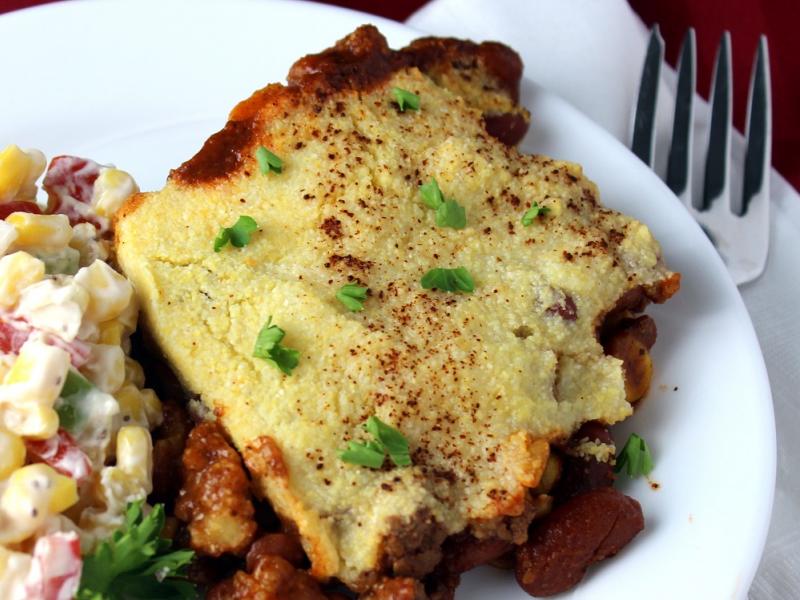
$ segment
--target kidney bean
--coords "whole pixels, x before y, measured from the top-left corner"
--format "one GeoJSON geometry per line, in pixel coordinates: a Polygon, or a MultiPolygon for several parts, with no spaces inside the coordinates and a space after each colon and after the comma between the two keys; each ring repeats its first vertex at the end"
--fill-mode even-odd
{"type": "MultiPolygon", "coordinates": [[[[594,489],[612,486],[614,481],[613,468],[609,462],[599,461],[591,456],[577,456],[566,453],[561,456],[562,462],[561,475],[551,492],[557,503],[562,503],[570,498],[594,489]]],[[[606,426],[597,421],[590,421],[583,424],[573,435],[567,444],[567,448],[576,445],[585,439],[606,444],[614,444],[613,439],[606,426]]]]}
{"type": "Polygon", "coordinates": [[[491,135],[503,143],[509,146],[513,146],[520,142],[527,131],[529,126],[528,122],[523,115],[512,113],[486,113],[484,116],[484,123],[486,131],[491,135]]]}
{"type": "Polygon", "coordinates": [[[603,343],[605,353],[622,360],[627,400],[631,403],[635,403],[646,395],[649,389],[653,371],[652,362],[649,355],[649,350],[656,341],[656,325],[649,316],[641,316],[635,319],[627,319],[620,322],[617,328],[603,343]]]}
{"type": "Polygon", "coordinates": [[[511,550],[513,546],[511,542],[495,538],[478,539],[470,535],[452,537],[445,545],[443,564],[449,572],[458,574],[466,572],[478,566],[489,563],[511,550]]]}
{"type": "Polygon", "coordinates": [[[599,488],[575,497],[553,510],[550,514],[535,525],[527,542],[517,549],[515,571],[517,580],[522,588],[533,596],[548,596],[567,591],[582,579],[589,565],[614,555],[644,528],[644,520],[639,502],[611,488],[599,488]]]}

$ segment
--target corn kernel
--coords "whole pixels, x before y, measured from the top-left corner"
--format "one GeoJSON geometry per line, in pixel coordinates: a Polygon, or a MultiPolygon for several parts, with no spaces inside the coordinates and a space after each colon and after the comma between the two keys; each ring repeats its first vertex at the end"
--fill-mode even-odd
{"type": "Polygon", "coordinates": [[[131,383],[140,388],[144,386],[145,379],[143,370],[140,364],[130,357],[126,357],[125,364],[125,383],[131,383]]]}
{"type": "MultiPolygon", "coordinates": [[[[58,397],[70,365],[69,353],[64,350],[36,340],[32,339],[25,342],[11,368],[2,381],[4,386],[16,385],[17,389],[13,390],[17,400],[28,401],[33,401],[52,406],[58,397]],[[20,389],[23,385],[27,390],[20,389]]],[[[4,399],[4,395],[0,395],[0,402],[4,399]]]]}
{"type": "Polygon", "coordinates": [[[35,340],[28,340],[22,347],[18,356],[4,377],[0,390],[0,426],[20,436],[45,439],[55,434],[58,427],[58,415],[52,408],[61,391],[70,363],[69,355],[66,351],[35,340]]]}
{"type": "Polygon", "coordinates": [[[74,504],[78,501],[77,486],[76,481],[68,477],[57,474],[54,481],[53,492],[50,500],[49,507],[50,511],[57,514],[62,512],[74,504]]]}
{"type": "Polygon", "coordinates": [[[40,215],[22,212],[17,212],[7,216],[6,221],[16,228],[18,235],[15,247],[24,248],[35,247],[62,248],[68,245],[72,236],[72,229],[67,216],[62,214],[48,215],[40,215]]]}
{"type": "Polygon", "coordinates": [[[10,477],[6,488],[0,497],[0,513],[9,521],[0,533],[0,543],[11,543],[20,542],[31,536],[44,522],[51,515],[61,513],[78,501],[77,483],[72,479],[59,474],[51,467],[45,464],[38,463],[25,466],[15,471],[10,477]]]}
{"type": "Polygon", "coordinates": [[[123,332],[123,324],[118,320],[111,320],[100,324],[98,342],[102,344],[118,346],[121,344],[123,332]]]}
{"type": "Polygon", "coordinates": [[[162,405],[154,390],[147,388],[141,390],[142,401],[145,413],[147,417],[148,427],[152,429],[162,424],[163,420],[163,412],[162,405]]]}
{"type": "Polygon", "coordinates": [[[114,168],[102,168],[94,186],[94,191],[92,203],[96,213],[101,216],[112,217],[122,205],[128,197],[139,191],[138,187],[132,177],[124,171],[114,168]]]}
{"type": "Polygon", "coordinates": [[[0,258],[0,306],[7,309],[13,307],[17,302],[24,288],[43,279],[45,275],[45,263],[25,252],[17,252],[0,258]]]}
{"type": "Polygon", "coordinates": [[[98,323],[118,317],[130,303],[133,291],[131,285],[125,277],[118,273],[103,261],[96,260],[90,266],[81,268],[75,276],[75,281],[84,287],[89,294],[89,303],[84,317],[98,323]]]}
{"type": "Polygon", "coordinates": [[[35,182],[45,169],[46,160],[43,154],[37,150],[23,151],[15,145],[9,145],[0,152],[0,202],[6,202],[14,200],[35,200],[36,190],[35,182]]]}
{"type": "Polygon", "coordinates": [[[33,403],[15,405],[3,405],[0,409],[0,425],[22,437],[31,439],[44,440],[56,435],[59,424],[59,417],[57,412],[49,407],[33,403]]]}
{"type": "Polygon", "coordinates": [[[138,426],[124,426],[118,431],[116,445],[116,468],[126,474],[138,488],[144,489],[148,495],[152,490],[152,442],[150,434],[146,428],[138,426]]]}
{"type": "Polygon", "coordinates": [[[30,554],[10,550],[4,547],[0,546],[0,597],[5,598],[25,598],[27,593],[26,582],[28,575],[31,570],[32,558],[30,554]]]}
{"type": "Polygon", "coordinates": [[[136,331],[139,311],[139,302],[136,294],[132,294],[131,299],[129,303],[117,318],[118,321],[122,324],[124,333],[129,334],[136,331]]]}
{"type": "Polygon", "coordinates": [[[8,250],[16,240],[18,236],[16,228],[3,220],[4,221],[0,221],[0,256],[5,255],[8,250]]]}
{"type": "Polygon", "coordinates": [[[15,470],[23,466],[25,461],[26,449],[23,441],[21,437],[5,429],[0,429],[0,479],[5,479],[11,475],[15,470]]]}
{"type": "Polygon", "coordinates": [[[142,397],[138,388],[130,384],[125,384],[115,394],[120,410],[120,416],[125,424],[147,425],[147,416],[142,397]]]}
{"type": "Polygon", "coordinates": [[[14,363],[16,359],[16,355],[10,354],[6,354],[0,353],[0,383],[2,381],[10,370],[14,363]]]}
{"type": "Polygon", "coordinates": [[[88,362],[82,368],[85,375],[103,392],[113,394],[123,385],[125,373],[125,356],[120,346],[116,346],[100,344],[92,344],[88,362]]]}
{"type": "Polygon", "coordinates": [[[81,328],[84,314],[89,302],[89,295],[85,289],[73,280],[48,278],[25,288],[20,295],[15,313],[26,320],[34,327],[57,335],[65,341],[70,342],[74,340],[81,328]]]}
{"type": "Polygon", "coordinates": [[[73,235],[69,246],[79,251],[81,257],[80,262],[81,265],[89,265],[97,259],[104,260],[108,259],[108,243],[98,238],[98,232],[94,225],[90,223],[79,223],[73,226],[73,235]]]}

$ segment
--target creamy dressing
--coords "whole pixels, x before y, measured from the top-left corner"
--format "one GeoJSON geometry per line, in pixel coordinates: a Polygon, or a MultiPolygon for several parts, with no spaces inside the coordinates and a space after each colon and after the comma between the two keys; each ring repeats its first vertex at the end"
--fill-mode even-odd
{"type": "Polygon", "coordinates": [[[137,320],[138,308],[131,284],[108,264],[111,217],[138,187],[130,176],[121,170],[76,157],[56,156],[44,179],[50,214],[38,215],[36,183],[46,164],[42,153],[10,147],[0,152],[0,211],[11,200],[26,212],[7,210],[0,222],[0,473],[0,598],[72,598],[78,590],[81,568],[81,551],[88,552],[122,523],[127,502],[146,498],[152,489],[152,443],[150,431],[162,421],[160,402],[152,390],[144,389],[141,367],[126,355],[137,320]]]}

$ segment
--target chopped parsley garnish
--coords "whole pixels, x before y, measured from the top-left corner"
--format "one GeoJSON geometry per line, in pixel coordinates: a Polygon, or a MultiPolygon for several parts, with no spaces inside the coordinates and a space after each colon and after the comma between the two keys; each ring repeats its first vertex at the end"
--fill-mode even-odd
{"type": "Polygon", "coordinates": [[[385,453],[376,442],[361,442],[349,441],[347,449],[339,452],[339,458],[345,462],[375,469],[381,468],[385,458],[385,453]]]}
{"type": "Polygon", "coordinates": [[[436,209],[445,201],[442,193],[435,178],[431,178],[429,182],[420,186],[419,190],[425,204],[431,208],[436,209]]]}
{"type": "Polygon", "coordinates": [[[404,112],[407,108],[413,110],[419,110],[420,106],[420,97],[413,93],[398,87],[393,87],[391,92],[395,99],[400,111],[404,112]]]}
{"type": "Polygon", "coordinates": [[[624,469],[629,477],[633,478],[643,475],[647,475],[654,469],[654,463],[648,446],[643,438],[633,432],[629,437],[619,455],[617,456],[614,471],[618,473],[624,469]]]}
{"type": "Polygon", "coordinates": [[[367,421],[365,425],[366,430],[374,437],[378,445],[382,447],[396,466],[409,466],[411,462],[408,442],[401,432],[380,420],[378,417],[372,416],[367,421]]]}
{"type": "Polygon", "coordinates": [[[264,359],[287,375],[291,375],[292,370],[299,364],[299,351],[281,346],[281,342],[285,335],[285,331],[276,325],[272,325],[272,317],[270,316],[267,322],[260,331],[257,338],[253,352],[253,356],[264,359]]]}
{"type": "Polygon", "coordinates": [[[400,431],[383,422],[377,417],[371,416],[363,426],[374,439],[366,442],[349,441],[347,450],[340,451],[339,458],[346,462],[376,469],[381,468],[387,454],[394,464],[399,467],[404,467],[412,464],[408,442],[400,431]]]}
{"type": "Polygon", "coordinates": [[[364,309],[363,304],[367,297],[367,287],[363,287],[353,284],[345,284],[336,292],[336,298],[349,310],[353,312],[358,312],[364,309]]]}
{"type": "Polygon", "coordinates": [[[466,225],[466,214],[465,209],[454,200],[447,200],[440,205],[436,210],[436,225],[440,227],[450,227],[454,229],[463,229],[466,225]]]}
{"type": "Polygon", "coordinates": [[[429,207],[435,210],[436,225],[440,227],[450,227],[456,229],[463,229],[466,225],[466,213],[464,208],[452,199],[446,201],[434,177],[429,182],[420,186],[419,190],[424,203],[429,207]]]}
{"type": "Polygon", "coordinates": [[[77,600],[119,600],[131,598],[187,599],[197,598],[197,590],[183,575],[184,567],[190,563],[195,553],[190,550],[169,551],[171,540],[160,537],[165,521],[164,504],[156,504],[147,516],[143,515],[142,500],[128,504],[125,515],[125,523],[107,539],[101,543],[92,554],[84,556],[80,585],[77,595],[77,600]]]}
{"type": "Polygon", "coordinates": [[[262,174],[267,174],[271,171],[278,173],[282,173],[283,163],[280,157],[279,157],[263,146],[259,146],[255,154],[259,167],[262,174]]]}
{"type": "Polygon", "coordinates": [[[256,231],[258,226],[255,220],[251,217],[242,215],[232,227],[222,227],[214,240],[214,252],[220,252],[225,245],[229,242],[234,246],[238,248],[243,247],[249,243],[252,233],[256,231]]]}
{"type": "Polygon", "coordinates": [[[522,224],[526,227],[531,225],[537,217],[545,215],[550,209],[547,207],[541,207],[536,203],[534,202],[531,207],[524,213],[521,220],[522,224]]]}
{"type": "Polygon", "coordinates": [[[459,267],[454,269],[440,268],[435,268],[428,271],[421,279],[421,284],[424,289],[433,289],[450,292],[465,292],[469,293],[474,291],[474,282],[469,272],[463,267],[459,267]]]}

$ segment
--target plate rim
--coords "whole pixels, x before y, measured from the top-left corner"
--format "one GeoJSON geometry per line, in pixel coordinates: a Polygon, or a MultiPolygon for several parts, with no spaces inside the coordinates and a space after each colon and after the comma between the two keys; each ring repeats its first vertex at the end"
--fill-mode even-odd
{"type": "MultiPolygon", "coordinates": [[[[731,280],[727,292],[733,296],[740,312],[746,315],[746,322],[738,324],[749,339],[748,347],[754,351],[753,373],[760,381],[763,407],[772,424],[766,441],[770,448],[766,455],[769,461],[765,483],[770,483],[762,494],[762,502],[770,508],[760,518],[759,539],[747,541],[755,551],[750,553],[751,559],[747,573],[742,574],[748,585],[752,582],[759,564],[767,537],[774,498],[777,456],[777,448],[771,390],[763,354],[751,319],[740,294],[731,280]]],[[[169,0],[168,3],[195,6],[199,4],[218,6],[227,11],[237,5],[266,5],[271,3],[295,7],[299,9],[351,15],[360,19],[411,37],[428,34],[417,29],[386,18],[342,7],[297,0],[207,0],[169,0]]],[[[92,5],[103,4],[134,5],[140,8],[149,5],[158,7],[161,3],[156,0],[138,1],[134,0],[64,0],[57,2],[28,7],[0,15],[0,27],[12,20],[19,18],[45,18],[51,13],[65,10],[79,12],[92,5]]],[[[561,103],[563,110],[572,114],[574,118],[581,120],[597,134],[605,137],[608,142],[632,157],[626,146],[569,102],[540,87],[541,92],[561,103]]],[[[671,195],[679,207],[679,202],[660,179],[642,163],[639,170],[640,176],[650,178],[653,185],[658,186],[671,195]]],[[[719,267],[724,268],[720,258],[719,267]]],[[[391,37],[392,33],[387,31],[387,36],[391,37]]]]}

